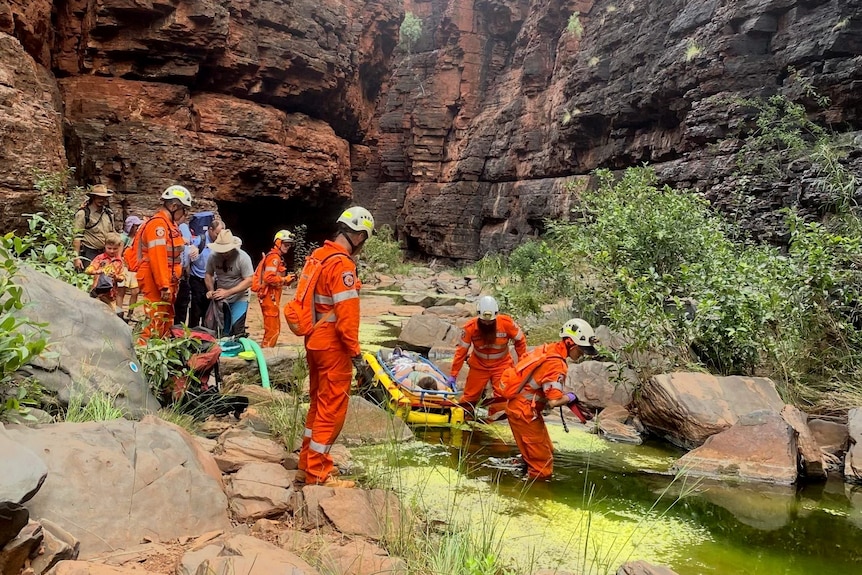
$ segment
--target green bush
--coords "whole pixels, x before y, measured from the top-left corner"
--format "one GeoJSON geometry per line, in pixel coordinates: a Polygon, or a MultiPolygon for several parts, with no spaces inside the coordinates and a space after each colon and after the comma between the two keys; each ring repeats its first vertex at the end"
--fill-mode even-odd
{"type": "Polygon", "coordinates": [[[371,238],[367,240],[360,255],[360,270],[372,273],[384,273],[393,275],[408,273],[410,266],[405,261],[400,244],[395,238],[393,230],[388,226],[384,225],[379,227],[371,238]]]}
{"type": "Polygon", "coordinates": [[[422,20],[414,15],[412,12],[406,12],[399,30],[399,43],[409,55],[412,53],[413,48],[421,37],[422,31],[422,20]]]}

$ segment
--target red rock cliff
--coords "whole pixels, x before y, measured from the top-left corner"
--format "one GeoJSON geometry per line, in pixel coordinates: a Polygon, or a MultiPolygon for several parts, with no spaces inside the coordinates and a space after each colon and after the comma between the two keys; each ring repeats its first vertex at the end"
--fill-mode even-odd
{"type": "MultiPolygon", "coordinates": [[[[666,182],[703,189],[719,205],[728,203],[739,142],[733,138],[742,119],[737,99],[781,93],[806,100],[794,75],[805,77],[832,102],[819,116],[840,131],[859,130],[862,117],[862,6],[859,2],[774,0],[668,0],[663,2],[483,0],[406,0],[404,9],[423,19],[423,35],[411,54],[401,54],[379,110],[378,146],[354,184],[358,197],[391,222],[412,248],[437,256],[474,259],[489,250],[508,249],[542,228],[542,218],[566,216],[573,197],[569,179],[588,186],[589,172],[599,166],[615,169],[650,162],[666,182]],[[581,35],[566,30],[573,12],[583,31],[581,35]]],[[[779,207],[795,204],[815,210],[817,201],[809,179],[803,174],[765,186],[749,186],[753,210],[746,214],[751,231],[767,239],[776,233],[779,207]]],[[[862,157],[852,151],[850,161],[862,174],[862,157]]]]}
{"type": "Polygon", "coordinates": [[[0,88],[5,94],[0,113],[5,128],[0,131],[0,194],[25,199],[33,187],[32,167],[58,170],[66,157],[83,183],[103,182],[118,191],[125,212],[152,210],[159,191],[176,181],[190,187],[201,209],[217,203],[226,219],[247,233],[265,236],[288,224],[303,223],[311,213],[336,211],[351,198],[351,146],[362,146],[372,129],[375,105],[383,81],[387,78],[403,12],[400,0],[40,0],[0,0],[0,88]],[[242,223],[253,216],[256,224],[242,223]]]}

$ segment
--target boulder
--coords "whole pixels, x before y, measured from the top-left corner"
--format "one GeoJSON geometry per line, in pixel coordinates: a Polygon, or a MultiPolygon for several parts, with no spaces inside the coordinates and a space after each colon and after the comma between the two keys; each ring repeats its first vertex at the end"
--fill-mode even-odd
{"type": "Polygon", "coordinates": [[[284,446],[271,440],[255,435],[252,431],[245,429],[230,428],[219,436],[218,445],[214,452],[215,460],[222,472],[226,473],[236,471],[247,463],[264,462],[281,464],[285,460],[287,453],[284,446]]]}
{"type": "Polygon", "coordinates": [[[219,556],[223,549],[222,544],[212,544],[197,550],[190,550],[183,554],[178,563],[175,570],[176,575],[194,575],[201,564],[208,560],[214,559],[219,556]]]}
{"type": "Polygon", "coordinates": [[[625,563],[617,570],[616,575],[677,575],[676,572],[666,567],[653,565],[643,560],[638,560],[625,563]]]}
{"type": "Polygon", "coordinates": [[[34,571],[38,574],[44,573],[61,561],[78,559],[80,547],[80,542],[65,530],[48,520],[40,521],[43,528],[42,532],[44,536],[41,551],[32,561],[31,565],[34,571]]]}
{"type": "Polygon", "coordinates": [[[21,572],[28,560],[36,557],[43,540],[42,526],[37,522],[31,520],[19,533],[0,550],[0,575],[16,575],[21,572]]]}
{"type": "Polygon", "coordinates": [[[242,522],[281,514],[290,507],[292,486],[297,471],[287,471],[282,465],[275,463],[256,462],[244,465],[238,472],[231,477],[228,493],[230,500],[230,509],[235,519],[242,522]]]}
{"type": "Polygon", "coordinates": [[[212,571],[218,574],[233,575],[247,574],[252,575],[270,575],[276,573],[289,573],[293,575],[316,575],[317,571],[305,561],[293,553],[267,542],[248,535],[233,535],[224,542],[223,556],[233,555],[244,560],[234,564],[235,571],[221,570],[227,568],[226,563],[220,560],[228,557],[206,561],[198,567],[197,575],[211,575],[212,571]],[[270,566],[271,570],[263,570],[262,566],[270,566]],[[205,566],[209,567],[213,571],[203,570],[205,566]]]}
{"type": "Polygon", "coordinates": [[[732,427],[708,438],[703,445],[682,456],[672,467],[672,471],[689,475],[720,479],[730,479],[746,481],[758,481],[783,485],[793,484],[797,477],[797,449],[794,431],[776,411],[757,411],[741,417],[732,427]]]}
{"type": "Polygon", "coordinates": [[[10,541],[15,538],[18,534],[29,522],[29,511],[20,504],[7,501],[0,502],[0,550],[10,541]]]}
{"type": "Polygon", "coordinates": [[[808,426],[821,450],[824,452],[835,455],[846,451],[849,439],[848,429],[846,424],[820,419],[809,419],[808,426]]]}
{"type": "Polygon", "coordinates": [[[862,484],[862,408],[857,407],[849,410],[848,415],[848,423],[847,427],[849,436],[849,447],[845,459],[844,477],[846,482],[853,483],[862,484]]]}
{"type": "Polygon", "coordinates": [[[50,276],[22,267],[19,273],[24,299],[29,304],[20,312],[33,321],[47,324],[50,357],[41,356],[22,371],[34,377],[47,389],[56,392],[61,403],[68,404],[71,393],[79,394],[86,399],[99,391],[115,398],[114,403],[128,415],[137,418],[160,407],[142,374],[133,345],[131,328],[114,314],[103,303],[89,297],[87,293],[50,276]]]}
{"type": "Polygon", "coordinates": [[[641,421],[651,431],[675,444],[689,449],[699,446],[710,436],[734,425],[740,417],[753,411],[767,410],[779,413],[784,405],[777,392],[774,384],[769,378],[735,376],[718,377],[705,373],[676,372],[654,376],[645,382],[635,402],[641,421]]]}
{"type": "Polygon", "coordinates": [[[385,443],[392,441],[408,441],[413,439],[413,433],[403,420],[382,409],[360,396],[351,396],[349,399],[347,416],[337,442],[347,445],[355,445],[385,443]]]}
{"type": "Polygon", "coordinates": [[[376,575],[382,573],[393,575],[407,575],[408,571],[406,562],[402,559],[397,557],[392,557],[383,549],[369,542],[359,539],[342,544],[331,544],[321,547],[315,554],[323,572],[328,573],[338,573],[342,575],[376,575]]]}
{"type": "Polygon", "coordinates": [[[3,463],[4,472],[0,476],[0,502],[24,503],[32,498],[42,486],[47,476],[48,469],[45,463],[31,450],[12,439],[1,422],[0,425],[0,459],[3,463]]]}
{"type": "Polygon", "coordinates": [[[643,438],[635,425],[628,424],[632,421],[632,416],[625,407],[618,405],[610,405],[601,411],[594,420],[593,427],[601,436],[610,441],[638,445],[643,444],[643,438]]]}
{"type": "Polygon", "coordinates": [[[49,474],[41,490],[26,505],[33,517],[46,518],[60,524],[81,542],[81,556],[85,558],[114,549],[124,549],[139,543],[145,538],[164,541],[183,536],[195,536],[207,531],[229,527],[226,497],[219,482],[211,475],[215,463],[187,434],[168,424],[116,420],[111,422],[61,423],[36,429],[24,428],[6,430],[11,439],[39,454],[48,466],[49,474]]]}
{"type": "Polygon", "coordinates": [[[386,535],[399,532],[404,511],[398,498],[394,493],[382,490],[335,489],[322,487],[321,489],[331,489],[332,493],[331,497],[321,497],[318,501],[319,506],[338,531],[345,535],[354,535],[375,540],[382,540],[386,535]]]}
{"type": "Polygon", "coordinates": [[[632,403],[634,390],[638,387],[639,382],[635,373],[631,370],[610,362],[584,361],[569,366],[566,387],[577,395],[582,403],[592,408],[605,408],[612,404],[626,406],[632,403]]]}
{"type": "Polygon", "coordinates": [[[413,315],[403,325],[398,339],[406,349],[417,351],[427,351],[433,347],[442,345],[449,346],[456,345],[460,334],[459,330],[449,323],[433,315],[413,315]]]}
{"type": "Polygon", "coordinates": [[[308,570],[297,569],[291,564],[265,555],[260,557],[249,558],[238,556],[225,556],[207,560],[199,565],[195,575],[272,575],[278,573],[283,573],[293,575],[315,575],[319,573],[309,566],[308,570]]]}
{"type": "Polygon", "coordinates": [[[781,412],[782,417],[795,430],[799,461],[799,468],[803,475],[811,479],[825,479],[826,472],[821,451],[807,423],[807,415],[794,406],[786,405],[781,412]]]}

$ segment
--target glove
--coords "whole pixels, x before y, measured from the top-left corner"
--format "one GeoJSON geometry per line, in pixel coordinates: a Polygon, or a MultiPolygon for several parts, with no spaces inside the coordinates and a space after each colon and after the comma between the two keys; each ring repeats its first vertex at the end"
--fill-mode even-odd
{"type": "Polygon", "coordinates": [[[578,399],[576,395],[572,392],[568,392],[566,395],[567,400],[567,406],[570,406],[578,402],[578,399]]]}
{"type": "Polygon", "coordinates": [[[360,354],[351,358],[352,363],[354,367],[358,373],[362,373],[365,368],[366,368],[367,364],[363,358],[361,354],[360,354]]]}
{"type": "Polygon", "coordinates": [[[456,387],[456,377],[451,375],[449,376],[448,376],[446,381],[448,386],[453,389],[457,388],[456,387]]]}

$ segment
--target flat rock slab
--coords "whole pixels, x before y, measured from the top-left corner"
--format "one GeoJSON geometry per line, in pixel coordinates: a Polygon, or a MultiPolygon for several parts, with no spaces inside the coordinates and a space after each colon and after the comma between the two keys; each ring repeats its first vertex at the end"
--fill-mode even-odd
{"type": "Polygon", "coordinates": [[[287,452],[284,446],[269,439],[257,436],[251,430],[230,428],[219,436],[218,443],[213,452],[215,459],[221,471],[226,473],[235,471],[249,463],[264,462],[280,464],[287,458],[287,452]]]}
{"type": "Polygon", "coordinates": [[[836,454],[846,451],[849,438],[848,428],[846,424],[820,419],[810,419],[807,424],[813,435],[815,440],[821,449],[827,453],[836,454]]]}
{"type": "Polygon", "coordinates": [[[48,469],[46,465],[33,451],[9,438],[4,426],[0,423],[0,461],[3,469],[0,475],[0,502],[22,503],[32,498],[40,488],[47,477],[48,469]]]}
{"type": "Polygon", "coordinates": [[[585,405],[596,408],[604,408],[614,404],[623,406],[627,406],[632,403],[634,391],[638,385],[637,376],[632,370],[620,367],[615,363],[591,361],[585,361],[569,366],[567,378],[566,388],[574,392],[585,405]]]}
{"type": "Polygon", "coordinates": [[[336,442],[353,446],[357,445],[385,443],[392,441],[408,441],[413,439],[413,433],[404,421],[361,397],[352,395],[349,399],[346,421],[336,442]]]}
{"type": "Polygon", "coordinates": [[[396,495],[390,492],[379,490],[368,491],[356,489],[332,489],[333,493],[331,497],[321,498],[318,503],[327,517],[341,534],[360,536],[379,541],[389,533],[397,533],[400,527],[403,510],[396,495]]]}
{"type": "Polygon", "coordinates": [[[292,486],[296,471],[288,471],[281,464],[256,462],[245,465],[237,473],[231,477],[228,493],[231,511],[237,521],[244,521],[269,517],[280,514],[289,509],[291,504],[292,486]]]}
{"type": "Polygon", "coordinates": [[[27,505],[32,517],[49,519],[64,528],[81,542],[81,556],[86,557],[133,546],[145,539],[165,541],[183,536],[195,536],[207,531],[230,528],[227,512],[227,499],[218,480],[211,475],[214,464],[210,456],[200,449],[189,435],[174,425],[117,420],[109,422],[65,423],[36,428],[7,429],[10,439],[36,452],[47,464],[50,474],[39,492],[27,505]]]}
{"type": "Polygon", "coordinates": [[[778,413],[763,411],[746,415],[730,428],[708,438],[704,444],[681,457],[671,470],[689,475],[721,479],[768,482],[780,485],[790,485],[797,480],[797,445],[794,431],[778,413]]]}
{"type": "Polygon", "coordinates": [[[138,568],[115,567],[102,564],[86,562],[87,561],[61,561],[45,575],[157,575],[156,573],[138,568]]]}
{"type": "Polygon", "coordinates": [[[355,540],[342,545],[336,544],[325,545],[315,552],[323,572],[328,573],[338,573],[342,575],[376,575],[380,574],[395,575],[407,575],[408,571],[406,562],[402,559],[397,557],[392,557],[383,549],[373,544],[363,540],[355,540]]]}
{"type": "MultiPolygon", "coordinates": [[[[220,568],[227,568],[220,559],[206,561],[198,567],[197,573],[200,574],[207,565],[218,574],[233,575],[239,575],[245,573],[249,575],[270,575],[278,573],[283,573],[293,575],[315,575],[319,573],[305,561],[293,553],[267,542],[248,535],[234,535],[225,541],[223,555],[230,555],[237,556],[245,560],[233,565],[236,571],[219,571],[220,568]],[[274,566],[275,570],[261,570],[255,563],[274,566]]],[[[204,575],[211,575],[210,571],[203,571],[204,575]]]]}
{"type": "Polygon", "coordinates": [[[776,390],[774,382],[767,378],[733,376],[727,377],[717,377],[710,374],[693,372],[676,372],[653,376],[644,385],[635,403],[642,422],[651,431],[682,447],[690,449],[701,445],[709,437],[732,426],[743,416],[754,411],[765,410],[779,413],[784,405],[776,390]]]}

